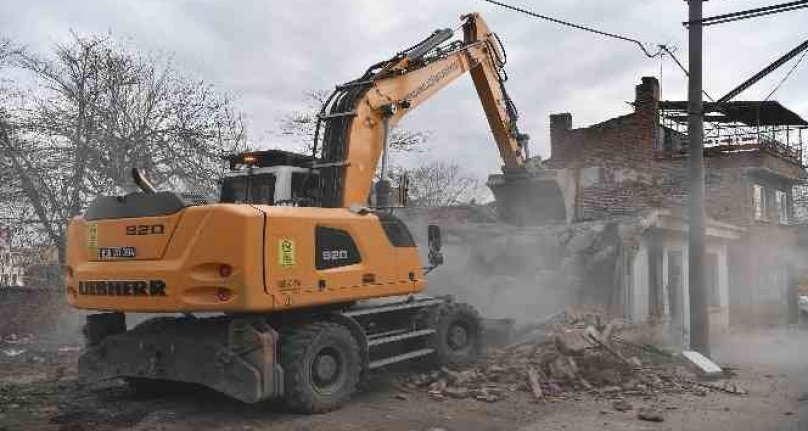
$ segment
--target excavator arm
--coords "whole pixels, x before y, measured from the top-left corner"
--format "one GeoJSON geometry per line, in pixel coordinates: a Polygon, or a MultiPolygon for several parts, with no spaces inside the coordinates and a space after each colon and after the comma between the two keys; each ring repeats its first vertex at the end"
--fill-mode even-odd
{"type": "Polygon", "coordinates": [[[455,33],[450,29],[439,30],[422,42],[398,54],[391,59],[372,66],[361,78],[339,86],[323,106],[316,135],[319,139],[322,126],[322,151],[319,165],[321,182],[321,196],[323,207],[349,207],[355,204],[365,205],[380,157],[385,154],[391,128],[407,114],[464,74],[470,73],[504,164],[504,173],[523,171],[527,155],[527,135],[522,134],[517,127],[517,112],[504,87],[504,53],[498,39],[477,13],[462,16],[463,41],[447,42],[455,33]]]}

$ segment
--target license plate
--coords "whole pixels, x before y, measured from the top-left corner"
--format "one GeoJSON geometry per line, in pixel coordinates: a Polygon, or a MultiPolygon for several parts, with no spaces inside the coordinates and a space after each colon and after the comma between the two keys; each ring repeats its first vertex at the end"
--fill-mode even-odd
{"type": "Polygon", "coordinates": [[[136,249],[133,247],[112,247],[108,248],[98,248],[98,255],[101,260],[119,259],[134,258],[136,257],[136,249]]]}

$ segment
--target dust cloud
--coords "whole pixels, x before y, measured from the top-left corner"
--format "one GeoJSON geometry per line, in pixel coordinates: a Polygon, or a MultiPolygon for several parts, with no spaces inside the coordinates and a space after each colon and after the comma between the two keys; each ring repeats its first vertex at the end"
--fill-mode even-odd
{"type": "MultiPolygon", "coordinates": [[[[517,227],[500,223],[456,223],[436,222],[442,227],[444,264],[427,275],[427,294],[436,295],[452,294],[458,301],[467,302],[479,309],[483,316],[489,318],[511,318],[523,323],[534,322],[572,306],[609,304],[612,297],[609,281],[613,280],[620,244],[616,227],[607,223],[581,223],[574,226],[560,224],[537,227],[517,227]]],[[[396,213],[409,227],[422,252],[427,250],[426,232],[429,218],[424,210],[404,210],[396,213]]]]}

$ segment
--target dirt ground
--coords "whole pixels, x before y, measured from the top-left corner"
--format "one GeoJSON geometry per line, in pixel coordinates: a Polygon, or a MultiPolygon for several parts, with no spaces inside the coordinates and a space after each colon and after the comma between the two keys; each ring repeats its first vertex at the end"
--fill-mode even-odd
{"type": "MultiPolygon", "coordinates": [[[[49,430],[70,431],[153,430],[176,431],[204,430],[257,431],[262,430],[285,431],[355,431],[381,430],[402,431],[519,430],[523,431],[554,430],[785,430],[808,430],[808,389],[796,375],[805,375],[806,367],[788,367],[769,358],[762,364],[742,352],[747,336],[725,342],[716,354],[728,358],[747,357],[735,378],[737,385],[749,391],[746,396],[710,391],[702,396],[690,393],[668,394],[652,398],[626,397],[631,409],[622,413],[612,408],[611,401],[594,392],[572,396],[556,401],[535,403],[528,392],[514,392],[498,402],[489,403],[468,399],[431,400],[422,392],[401,393],[394,372],[373,376],[368,388],[343,409],[323,415],[306,416],[284,413],[281,406],[273,404],[247,406],[205,389],[180,387],[168,394],[152,395],[135,394],[123,382],[113,381],[95,385],[83,385],[76,381],[75,364],[78,346],[53,344],[37,347],[37,342],[4,344],[0,347],[0,430],[49,430]],[[664,422],[649,422],[637,419],[637,410],[651,406],[663,415],[664,422]]],[[[774,342],[771,336],[759,336],[772,350],[802,352],[808,349],[802,333],[795,346],[787,335],[774,342]]]]}

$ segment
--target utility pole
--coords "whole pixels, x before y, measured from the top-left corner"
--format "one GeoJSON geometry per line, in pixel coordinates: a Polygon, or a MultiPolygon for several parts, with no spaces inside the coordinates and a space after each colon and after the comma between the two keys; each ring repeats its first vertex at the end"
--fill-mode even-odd
{"type": "Polygon", "coordinates": [[[689,8],[689,70],[688,93],[688,133],[689,145],[688,158],[690,187],[689,200],[689,215],[688,272],[690,307],[689,319],[690,327],[690,348],[709,357],[709,319],[707,307],[707,297],[704,266],[705,246],[704,176],[703,146],[704,118],[702,93],[703,55],[702,0],[688,0],[689,8]]]}

